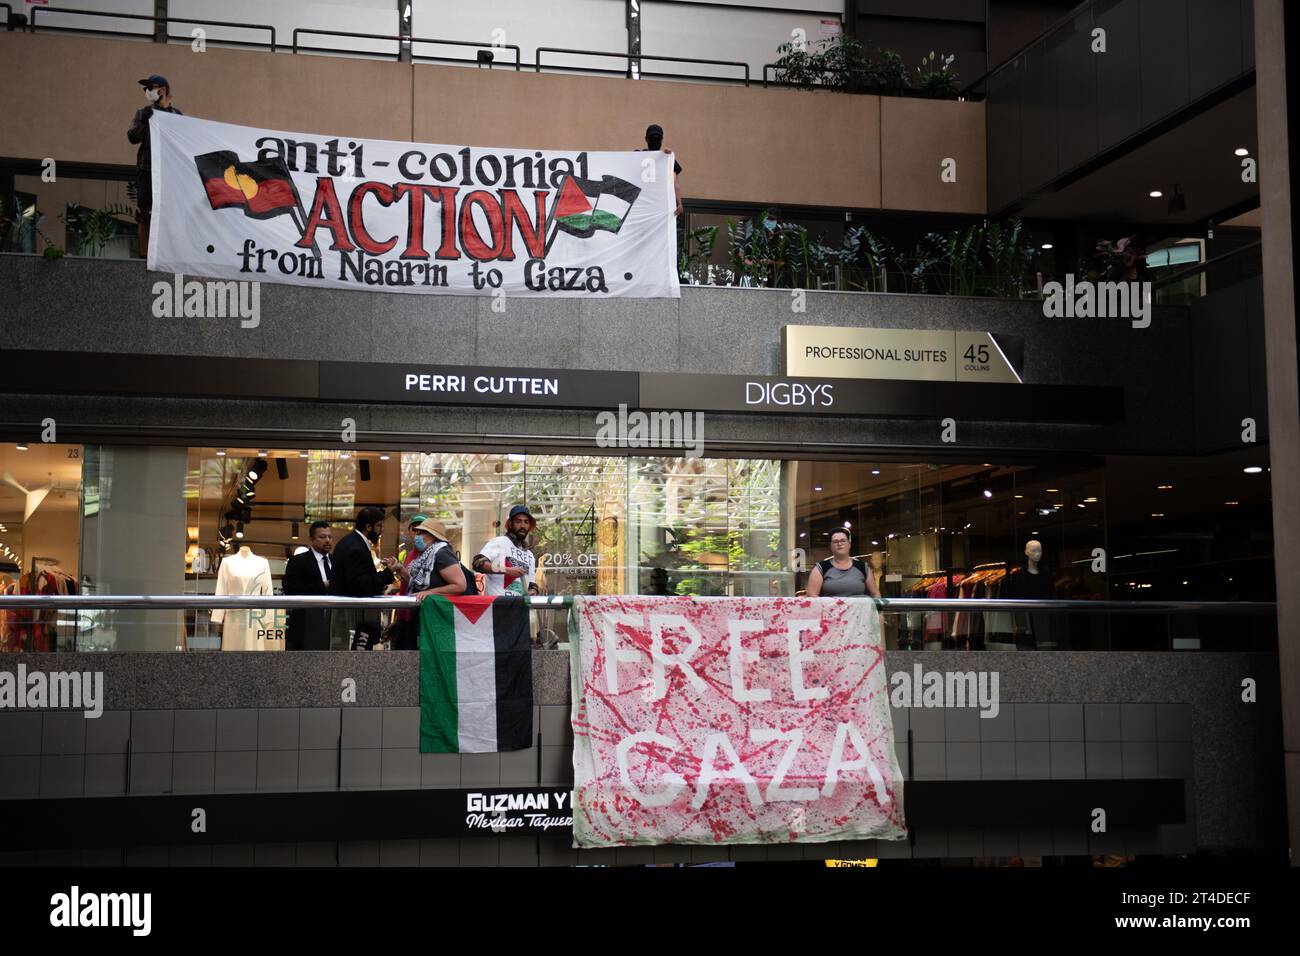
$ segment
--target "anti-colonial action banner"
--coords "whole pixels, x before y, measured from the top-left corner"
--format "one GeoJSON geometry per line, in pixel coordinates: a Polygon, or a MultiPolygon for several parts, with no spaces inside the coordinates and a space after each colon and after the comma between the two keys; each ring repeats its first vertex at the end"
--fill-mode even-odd
{"type": "Polygon", "coordinates": [[[672,157],[662,152],[551,151],[407,143],[257,129],[157,112],[150,119],[154,200],[148,255],[149,269],[180,274],[375,291],[523,296],[678,297],[672,157]]]}
{"type": "Polygon", "coordinates": [[[575,846],[816,842],[859,839],[901,839],[906,835],[901,772],[896,758],[878,613],[867,599],[577,597],[569,633],[578,635],[571,651],[575,782],[573,812],[575,846]]]}

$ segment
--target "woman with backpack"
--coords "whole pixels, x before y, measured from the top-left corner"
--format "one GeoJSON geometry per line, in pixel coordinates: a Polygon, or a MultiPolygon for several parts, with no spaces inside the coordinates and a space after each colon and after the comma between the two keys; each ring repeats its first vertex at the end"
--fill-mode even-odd
{"type": "Polygon", "coordinates": [[[840,597],[869,595],[875,598],[880,598],[879,588],[869,567],[864,561],[851,557],[851,538],[847,529],[836,529],[831,536],[831,557],[818,562],[810,574],[806,592],[808,597],[840,597]]]}
{"type": "MultiPolygon", "coordinates": [[[[473,573],[461,564],[450,544],[446,526],[438,519],[426,518],[411,528],[412,543],[417,555],[406,568],[399,570],[408,594],[422,600],[431,595],[440,594],[448,597],[477,594],[473,573]]],[[[417,650],[419,646],[419,614],[417,610],[404,623],[399,637],[394,646],[394,650],[417,650]]]]}

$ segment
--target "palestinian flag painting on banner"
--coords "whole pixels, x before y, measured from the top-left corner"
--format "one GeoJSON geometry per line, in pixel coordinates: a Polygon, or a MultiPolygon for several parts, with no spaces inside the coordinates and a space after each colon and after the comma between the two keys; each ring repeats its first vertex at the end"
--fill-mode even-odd
{"type": "Polygon", "coordinates": [[[241,206],[248,217],[264,219],[297,210],[299,202],[289,171],[283,159],[271,159],[255,162],[241,162],[234,151],[218,151],[193,157],[212,209],[217,209],[229,206],[241,206]]]}
{"type": "Polygon", "coordinates": [[[425,753],[482,753],[527,749],[533,742],[532,654],[529,635],[527,602],[514,597],[495,598],[484,596],[452,597],[436,595],[424,600],[419,607],[420,697],[420,752],[425,753]]]}
{"type": "Polygon", "coordinates": [[[641,191],[639,187],[617,177],[606,175],[599,181],[568,176],[559,190],[549,218],[552,228],[547,240],[548,250],[559,230],[578,238],[590,238],[598,229],[617,234],[641,191]]]}

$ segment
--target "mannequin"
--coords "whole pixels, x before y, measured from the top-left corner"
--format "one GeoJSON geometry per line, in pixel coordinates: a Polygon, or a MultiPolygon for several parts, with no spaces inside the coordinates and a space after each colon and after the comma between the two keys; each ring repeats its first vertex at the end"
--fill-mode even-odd
{"type": "MultiPolygon", "coordinates": [[[[235,610],[213,609],[211,618],[214,624],[222,625],[221,650],[284,650],[284,631],[275,612],[267,609],[235,610]]],[[[248,545],[242,545],[237,553],[224,558],[219,566],[215,595],[272,595],[273,591],[269,562],[264,558],[256,555],[248,545]]]]}
{"type": "MultiPolygon", "coordinates": [[[[1037,539],[1030,539],[1024,547],[1025,567],[1013,573],[1009,585],[1008,596],[1017,599],[1048,599],[1053,597],[1053,582],[1051,576],[1041,569],[1043,546],[1037,539]]],[[[1016,612],[1016,647],[1020,650],[1034,650],[1049,628],[1048,611],[1016,612]]]]}

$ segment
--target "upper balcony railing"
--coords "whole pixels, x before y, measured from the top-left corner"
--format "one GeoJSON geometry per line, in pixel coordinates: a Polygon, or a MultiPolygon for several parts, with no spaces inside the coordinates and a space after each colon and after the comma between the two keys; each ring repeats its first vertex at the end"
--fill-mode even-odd
{"type": "MultiPolygon", "coordinates": [[[[495,66],[500,50],[514,55],[505,65],[516,71],[529,66],[535,71],[562,72],[647,78],[750,84],[750,65],[742,61],[537,46],[532,64],[523,62],[519,45],[421,36],[410,34],[387,34],[303,27],[295,27],[289,51],[295,54],[329,54],[349,56],[381,56],[401,60],[485,66],[495,66]],[[720,67],[722,74],[662,73],[646,72],[639,67],[643,61],[720,67]],[[617,70],[582,65],[543,63],[543,54],[624,60],[624,68],[617,70]],[[475,57],[451,57],[418,53],[419,45],[463,47],[478,50],[475,57]],[[300,41],[300,37],[329,37],[339,39],[367,41],[367,45],[310,45],[300,41]],[[375,51],[375,41],[385,47],[375,51]]],[[[192,34],[172,32],[171,24],[184,24],[191,27],[232,29],[262,34],[262,39],[209,39],[214,45],[283,51],[285,47],[274,25],[233,22],[194,17],[165,17],[84,9],[33,7],[27,27],[34,32],[63,32],[89,36],[130,37],[167,42],[193,42],[192,34]],[[114,29],[85,24],[48,22],[53,16],[113,21],[114,29]],[[132,29],[146,24],[149,29],[132,29]]],[[[17,25],[10,4],[1,4],[10,31],[17,25]]]]}

